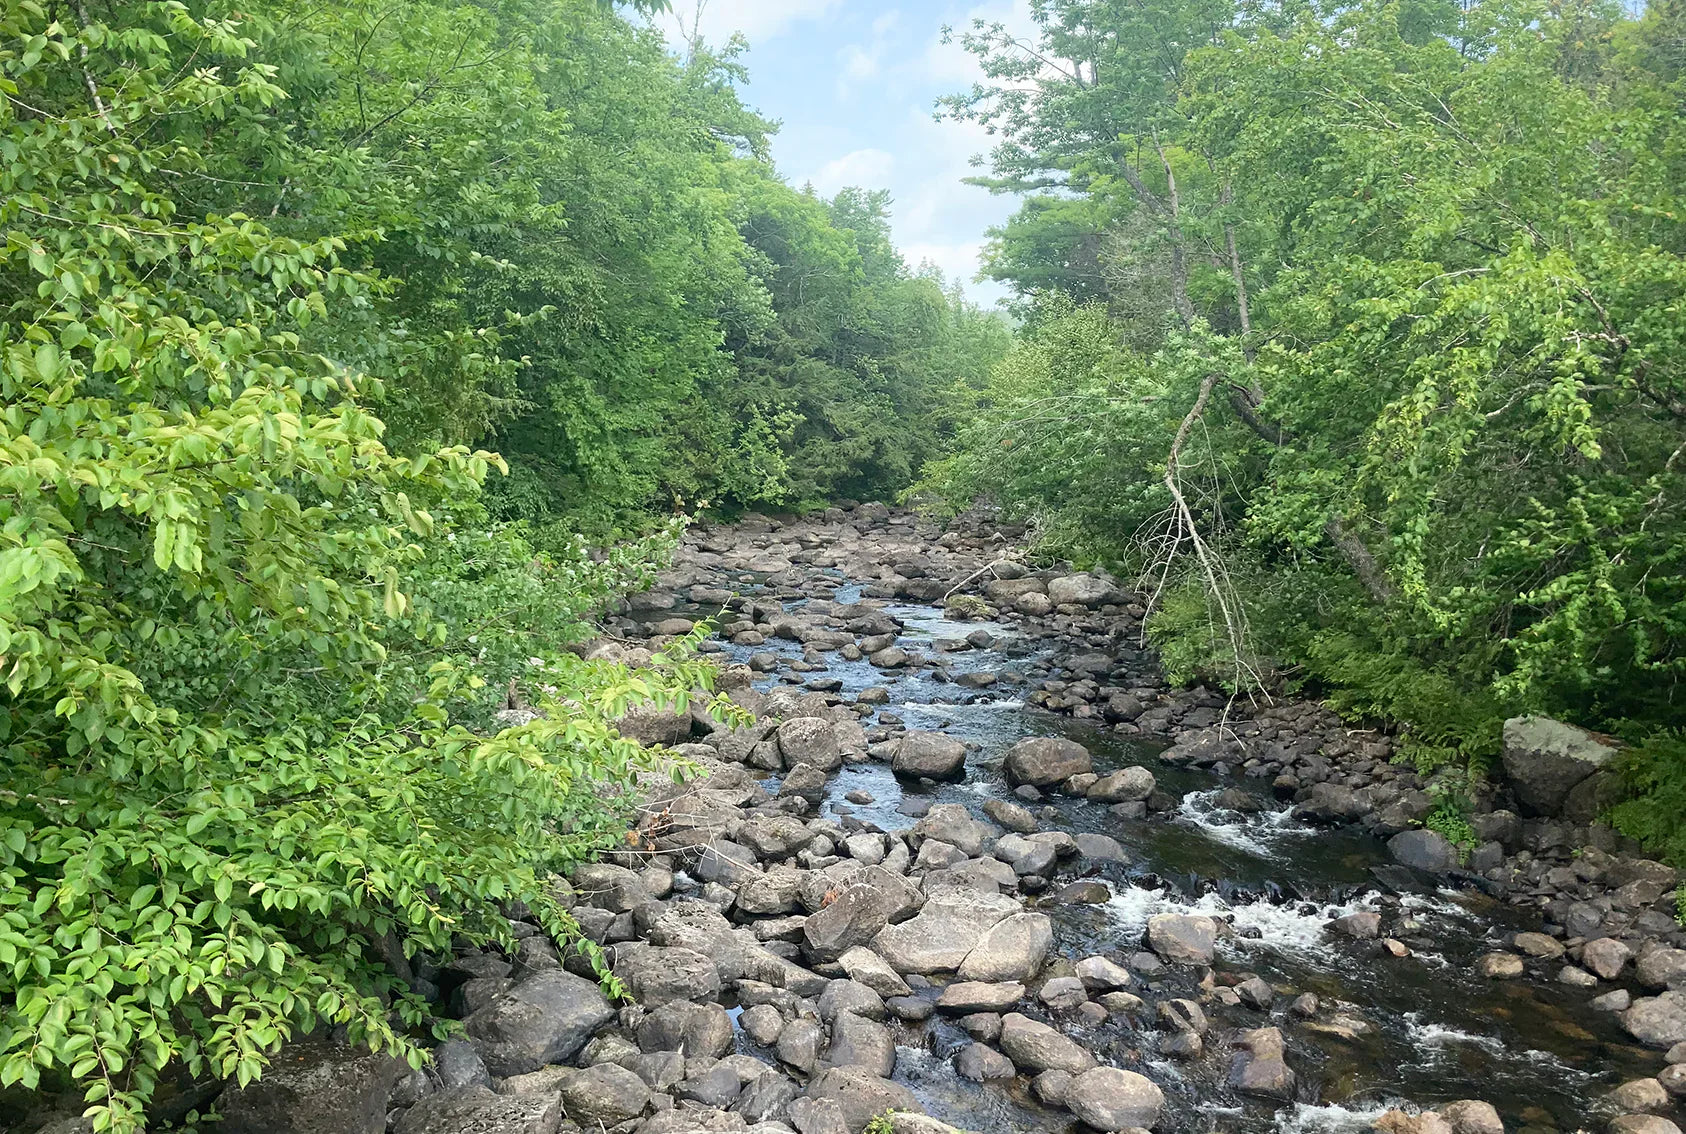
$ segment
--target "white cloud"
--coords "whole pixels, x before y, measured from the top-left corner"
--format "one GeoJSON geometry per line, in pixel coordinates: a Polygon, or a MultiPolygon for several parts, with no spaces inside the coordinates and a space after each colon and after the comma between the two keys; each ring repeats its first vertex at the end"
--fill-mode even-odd
{"type": "Polygon", "coordinates": [[[839,51],[839,58],[842,64],[839,82],[840,94],[850,85],[871,79],[879,73],[883,52],[882,45],[876,45],[869,50],[857,45],[850,45],[839,51]]]}
{"type": "Polygon", "coordinates": [[[842,7],[842,0],[674,0],[671,11],[656,18],[656,26],[662,29],[671,45],[682,47],[693,28],[700,30],[703,40],[712,45],[724,44],[733,33],[740,33],[754,46],[777,38],[802,21],[823,19],[842,7]]]}
{"type": "Polygon", "coordinates": [[[875,38],[882,38],[899,25],[901,18],[900,10],[892,9],[880,15],[872,23],[872,33],[875,38]]]}
{"type": "Polygon", "coordinates": [[[846,186],[858,186],[868,188],[882,187],[890,178],[896,164],[893,155],[881,149],[860,149],[827,163],[807,179],[822,196],[831,196],[846,186]]]}

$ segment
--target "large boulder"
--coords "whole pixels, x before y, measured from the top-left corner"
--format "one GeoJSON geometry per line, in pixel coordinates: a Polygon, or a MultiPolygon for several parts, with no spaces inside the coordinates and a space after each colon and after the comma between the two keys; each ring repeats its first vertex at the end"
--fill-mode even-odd
{"type": "Polygon", "coordinates": [[[483,1087],[475,1086],[444,1091],[422,1099],[399,1119],[393,1134],[557,1134],[562,1116],[562,1099],[556,1094],[510,1096],[494,1094],[483,1087]]]}
{"type": "Polygon", "coordinates": [[[1271,1098],[1285,1101],[1293,1099],[1297,1076],[1286,1063],[1284,1041],[1279,1028],[1267,1027],[1241,1033],[1238,1050],[1233,1057],[1229,1073],[1229,1086],[1243,1095],[1271,1098]]]}
{"type": "Polygon", "coordinates": [[[865,1068],[881,1078],[888,1078],[894,1071],[896,1060],[896,1045],[889,1029],[883,1024],[853,1012],[842,1012],[832,1020],[829,1042],[823,1056],[824,1064],[835,1067],[850,1066],[865,1068]]]}
{"type": "Polygon", "coordinates": [[[1086,1125],[1100,1131],[1119,1131],[1131,1128],[1149,1129],[1157,1123],[1164,1101],[1162,1090],[1146,1077],[1134,1072],[1108,1067],[1097,1067],[1075,1076],[1067,1086],[1064,1104],[1086,1125]]]}
{"type": "Polygon", "coordinates": [[[864,945],[886,928],[891,905],[900,898],[868,884],[854,884],[837,891],[828,904],[807,918],[802,929],[807,953],[817,961],[834,962],[852,948],[864,945]]]}
{"type": "Polygon", "coordinates": [[[647,1007],[652,1008],[676,1000],[712,1000],[720,993],[721,983],[716,966],[710,958],[690,949],[657,947],[637,943],[615,947],[613,971],[625,984],[635,1000],[647,1007]]]}
{"type": "Polygon", "coordinates": [[[642,1114],[651,1099],[651,1092],[645,1081],[632,1071],[613,1063],[603,1063],[568,1074],[560,1081],[560,1093],[566,1117],[589,1129],[601,1125],[611,1126],[642,1114]]]}
{"type": "Polygon", "coordinates": [[[888,1111],[903,1110],[920,1111],[920,1104],[908,1089],[859,1067],[849,1066],[824,1069],[810,1081],[804,1093],[805,1098],[820,1100],[829,1099],[836,1103],[851,1134],[861,1134],[874,1119],[888,1111]]]}
{"type": "Polygon", "coordinates": [[[1115,588],[1105,580],[1085,572],[1080,572],[1048,581],[1047,592],[1050,599],[1056,605],[1072,604],[1094,607],[1113,601],[1118,597],[1115,588]]]}
{"type": "Polygon", "coordinates": [[[1046,914],[1026,912],[1012,915],[998,922],[985,931],[959,967],[958,974],[962,981],[1009,982],[1026,980],[1039,970],[1053,942],[1052,923],[1046,914]]]}
{"type": "Polygon", "coordinates": [[[1146,943],[1160,958],[1173,964],[1210,965],[1216,954],[1217,925],[1212,918],[1200,915],[1158,914],[1149,920],[1146,932],[1146,943]]]}
{"type": "Polygon", "coordinates": [[[871,948],[900,973],[926,974],[957,970],[991,926],[1022,911],[1019,901],[996,894],[956,891],[931,898],[916,916],[906,921],[886,927],[871,941],[871,948]]]}
{"type": "Polygon", "coordinates": [[[1076,1075],[1096,1067],[1096,1059],[1086,1049],[1049,1026],[1017,1013],[1010,1013],[1003,1018],[999,1042],[1002,1049],[1024,1073],[1033,1075],[1050,1070],[1061,1070],[1076,1075]]]}
{"type": "Polygon", "coordinates": [[[1611,743],[1591,732],[1545,717],[1527,716],[1508,719],[1503,726],[1501,758],[1504,771],[1525,814],[1536,816],[1558,815],[1573,789],[1611,763],[1618,751],[1611,743]]]}
{"type": "Polygon", "coordinates": [[[731,1051],[734,1041],[734,1031],[730,1017],[724,1007],[717,1003],[699,1004],[675,1000],[649,1013],[638,1026],[636,1038],[642,1052],[680,1051],[688,1059],[720,1059],[731,1051]]]}
{"type": "Polygon", "coordinates": [[[1443,873],[1456,869],[1459,865],[1458,850],[1439,832],[1427,829],[1419,829],[1399,833],[1389,840],[1387,845],[1391,858],[1402,865],[1432,873],[1443,873]]]}
{"type": "Polygon", "coordinates": [[[262,1078],[243,1087],[233,1087],[222,1094],[219,1106],[224,1118],[217,1128],[239,1134],[383,1134],[387,1099],[400,1078],[410,1069],[401,1059],[325,1042],[306,1041],[287,1045],[273,1057],[262,1078]]]}
{"type": "Polygon", "coordinates": [[[1074,776],[1091,772],[1093,767],[1092,755],[1081,744],[1061,738],[1039,737],[1020,741],[1010,749],[1005,759],[1004,770],[1009,781],[1016,785],[1028,784],[1038,787],[1045,787],[1062,783],[1074,776]]]}
{"type": "Polygon", "coordinates": [[[466,1030],[493,1077],[505,1078],[571,1059],[597,1030],[613,1020],[615,1013],[596,983],[558,969],[543,971],[524,979],[492,1003],[469,1016],[465,1022],[466,1030]]]}
{"type": "Polygon", "coordinates": [[[892,770],[899,775],[937,779],[947,779],[959,777],[965,769],[966,746],[960,741],[940,733],[910,730],[898,743],[892,761],[892,770]]]}
{"type": "Polygon", "coordinates": [[[1085,792],[1088,798],[1102,802],[1111,803],[1144,801],[1150,797],[1157,788],[1156,778],[1148,769],[1139,766],[1120,769],[1101,778],[1085,792]]]}
{"type": "Polygon", "coordinates": [[[778,727],[776,735],[778,746],[787,766],[792,768],[799,763],[807,763],[824,771],[833,771],[841,766],[841,747],[830,720],[817,717],[796,717],[786,721],[778,727]]]}
{"type": "Polygon", "coordinates": [[[1654,997],[1645,997],[1633,1001],[1631,1007],[1620,1014],[1620,1022],[1630,1035],[1647,1045],[1665,1049],[1686,1040],[1686,992],[1669,991],[1654,997]]]}

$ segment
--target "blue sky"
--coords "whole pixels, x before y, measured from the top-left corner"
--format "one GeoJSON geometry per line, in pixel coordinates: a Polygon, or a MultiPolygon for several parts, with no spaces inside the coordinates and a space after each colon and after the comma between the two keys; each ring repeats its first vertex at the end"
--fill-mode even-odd
{"type": "MultiPolygon", "coordinates": [[[[969,88],[979,74],[972,59],[956,44],[942,45],[939,31],[946,22],[959,28],[977,17],[1028,27],[1028,0],[705,0],[699,22],[706,41],[719,44],[736,31],[748,38],[751,82],[742,92],[748,105],[783,123],[772,148],[780,172],[796,186],[809,181],[826,196],[847,185],[889,189],[894,197],[894,239],[911,265],[928,260],[962,281],[970,298],[989,306],[1005,293],[997,284],[972,282],[987,227],[1005,220],[1016,207],[1015,200],[962,184],[971,155],[988,150],[991,139],[977,127],[932,120],[933,101],[940,95],[969,88]]],[[[673,0],[673,11],[658,21],[675,44],[684,42],[677,28],[697,20],[698,0],[673,0]]]]}

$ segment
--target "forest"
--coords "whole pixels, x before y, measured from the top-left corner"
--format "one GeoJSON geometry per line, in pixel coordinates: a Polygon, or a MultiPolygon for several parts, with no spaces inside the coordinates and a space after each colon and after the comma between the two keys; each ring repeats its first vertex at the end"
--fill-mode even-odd
{"type": "Polygon", "coordinates": [[[1508,716],[1538,711],[1627,740],[1626,796],[1607,801],[1620,828],[1685,864],[1686,441],[1686,4],[1401,0],[1034,0],[1035,37],[984,21],[952,30],[988,77],[936,109],[993,134],[976,181],[1021,203],[989,242],[984,271],[1016,296],[1004,316],[895,250],[888,194],[865,186],[825,197],[781,179],[769,155],[775,126],[746,102],[741,43],[674,54],[640,5],[577,0],[251,0],[7,0],[0,26],[0,1088],[78,1090],[100,1131],[137,1131],[160,1084],[177,1075],[256,1079],[279,1041],[328,1023],[374,1048],[413,1056],[431,1011],[403,980],[409,957],[508,934],[499,906],[519,899],[559,938],[578,937],[544,881],[625,830],[611,795],[654,764],[612,724],[632,703],[685,704],[711,673],[682,647],[641,672],[575,655],[598,610],[651,577],[687,517],[900,499],[942,515],[986,503],[1031,526],[1037,555],[1107,566],[1151,596],[1149,633],[1170,674],[1251,698],[1303,693],[1398,730],[1419,765],[1481,771],[1508,716]],[[538,721],[499,720],[515,685],[545,691],[538,721]]]}

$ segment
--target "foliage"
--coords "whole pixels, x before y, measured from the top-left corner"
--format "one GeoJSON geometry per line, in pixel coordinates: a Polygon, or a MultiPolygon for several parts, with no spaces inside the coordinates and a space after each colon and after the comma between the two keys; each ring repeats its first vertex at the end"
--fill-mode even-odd
{"type": "Polygon", "coordinates": [[[1489,758],[1505,716],[1538,711],[1639,736],[1676,718],[1686,658],[1686,477],[1686,344],[1679,315],[1686,288],[1681,4],[1656,4],[1639,20],[1601,3],[1318,4],[1261,7],[1196,0],[1047,0],[1029,42],[984,23],[961,36],[993,81],[945,102],[946,112],[998,130],[988,185],[1033,195],[996,241],[997,274],[1023,286],[1028,332],[993,376],[954,452],[928,478],[956,507],[982,493],[1037,523],[1053,546],[1134,569],[1161,598],[1152,632],[1178,676],[1216,676],[1238,688],[1273,681],[1326,694],[1344,711],[1402,722],[1409,752],[1426,767],[1489,758]],[[1098,268],[1078,281],[1052,219],[1081,217],[1098,268]],[[1167,475],[1189,511],[1166,522],[1167,475]],[[1196,566],[1196,536],[1219,565],[1196,566]]]}
{"type": "Polygon", "coordinates": [[[1642,842],[1650,850],[1676,863],[1686,862],[1686,830],[1681,829],[1680,816],[1686,813],[1686,733],[1675,729],[1663,731],[1624,751],[1619,769],[1630,796],[1612,809],[1611,820],[1619,831],[1642,842]]]}

